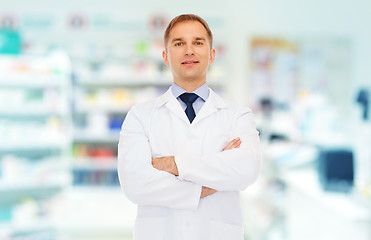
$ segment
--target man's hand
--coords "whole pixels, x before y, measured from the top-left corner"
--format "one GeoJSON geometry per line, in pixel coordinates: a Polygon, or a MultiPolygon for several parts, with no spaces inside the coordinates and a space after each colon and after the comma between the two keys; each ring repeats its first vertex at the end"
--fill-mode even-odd
{"type": "Polygon", "coordinates": [[[202,185],[202,190],[200,198],[201,199],[205,197],[215,193],[216,191],[217,193],[217,190],[203,186],[202,185]]]}
{"type": "Polygon", "coordinates": [[[177,176],[179,175],[177,166],[176,165],[174,158],[174,156],[168,156],[166,157],[162,157],[154,158],[152,159],[152,163],[153,167],[159,170],[165,171],[174,175],[177,176]]]}
{"type": "Polygon", "coordinates": [[[228,150],[235,148],[239,148],[241,143],[241,141],[239,137],[238,137],[234,139],[230,142],[229,143],[223,150],[223,151],[228,150]]]}

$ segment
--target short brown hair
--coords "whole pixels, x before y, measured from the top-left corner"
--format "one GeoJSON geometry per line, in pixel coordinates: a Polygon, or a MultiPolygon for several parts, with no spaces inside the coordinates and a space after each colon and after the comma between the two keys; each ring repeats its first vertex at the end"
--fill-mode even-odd
{"type": "Polygon", "coordinates": [[[210,43],[210,47],[212,47],[213,40],[213,36],[211,31],[206,21],[200,17],[196,15],[192,14],[184,14],[180,15],[171,20],[171,21],[168,25],[164,33],[164,40],[165,48],[168,41],[171,30],[173,29],[175,25],[182,22],[193,21],[197,21],[201,23],[204,27],[208,34],[210,43]]]}

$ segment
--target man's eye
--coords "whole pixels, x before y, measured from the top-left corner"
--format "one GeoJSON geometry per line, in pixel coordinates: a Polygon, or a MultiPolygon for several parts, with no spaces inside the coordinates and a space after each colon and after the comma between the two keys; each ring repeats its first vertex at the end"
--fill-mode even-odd
{"type": "Polygon", "coordinates": [[[197,42],[194,44],[198,45],[202,45],[202,42],[197,42]]]}
{"type": "Polygon", "coordinates": [[[181,46],[183,44],[179,42],[180,43],[175,43],[175,46],[181,46]]]}

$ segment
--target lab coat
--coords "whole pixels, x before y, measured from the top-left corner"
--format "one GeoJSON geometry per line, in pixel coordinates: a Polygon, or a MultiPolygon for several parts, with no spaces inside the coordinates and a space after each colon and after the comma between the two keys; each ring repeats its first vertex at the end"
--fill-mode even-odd
{"type": "Polygon", "coordinates": [[[133,240],[243,240],[243,223],[240,200],[240,192],[256,180],[260,167],[261,155],[259,137],[256,129],[251,109],[227,103],[210,89],[209,97],[200,110],[191,124],[177,99],[173,95],[170,87],[166,93],[152,101],[136,105],[129,110],[122,127],[118,147],[118,173],[122,189],[130,200],[138,205],[137,216],[133,233],[133,240]],[[175,176],[167,172],[155,169],[151,163],[153,157],[174,156],[180,176],[175,176]],[[240,148],[222,151],[225,146],[235,137],[240,137],[242,142],[240,148]],[[200,199],[202,185],[219,191],[204,198],[200,199]]]}

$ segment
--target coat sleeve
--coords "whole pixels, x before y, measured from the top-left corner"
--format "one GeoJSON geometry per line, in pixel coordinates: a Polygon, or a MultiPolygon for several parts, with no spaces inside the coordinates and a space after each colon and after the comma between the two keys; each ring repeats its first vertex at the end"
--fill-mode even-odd
{"type": "Polygon", "coordinates": [[[121,187],[128,198],[133,202],[139,205],[152,205],[178,209],[189,209],[193,210],[197,208],[200,198],[202,187],[192,182],[180,180],[173,175],[166,172],[155,169],[152,165],[152,159],[150,145],[144,129],[143,119],[138,116],[134,107],[129,112],[126,117],[121,130],[118,148],[118,174],[121,187]]]}
{"type": "Polygon", "coordinates": [[[202,156],[175,156],[175,161],[177,165],[179,174],[179,179],[191,181],[203,186],[206,186],[221,191],[241,191],[245,189],[256,180],[260,169],[261,159],[261,149],[260,145],[259,134],[256,129],[252,111],[248,108],[243,108],[236,115],[230,140],[240,136],[241,142],[240,148],[233,149],[202,156]]]}

